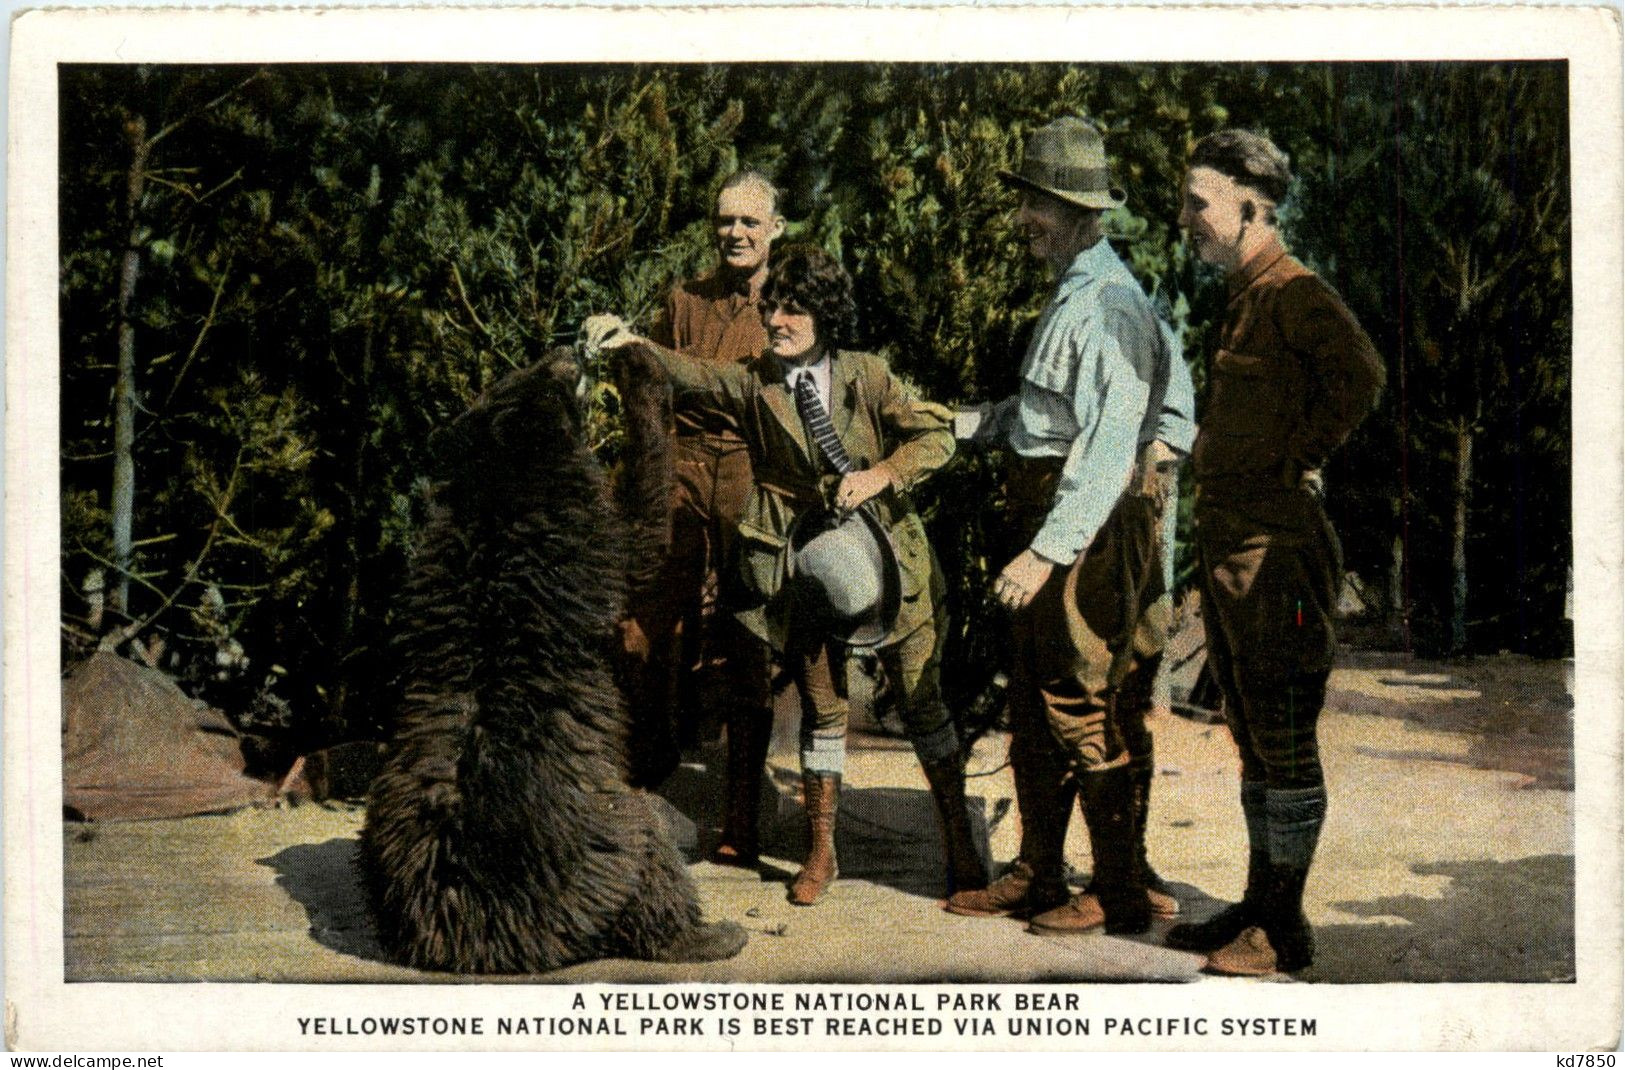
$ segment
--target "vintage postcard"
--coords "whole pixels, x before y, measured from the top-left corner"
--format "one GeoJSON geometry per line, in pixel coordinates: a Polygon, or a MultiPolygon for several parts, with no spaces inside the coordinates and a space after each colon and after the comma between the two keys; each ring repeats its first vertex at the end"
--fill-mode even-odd
{"type": "Polygon", "coordinates": [[[1621,1022],[1621,35],[1614,8],[1312,8],[1308,7],[31,10],[12,22],[6,332],[5,1040],[15,1050],[1616,1050],[1621,1022]]]}

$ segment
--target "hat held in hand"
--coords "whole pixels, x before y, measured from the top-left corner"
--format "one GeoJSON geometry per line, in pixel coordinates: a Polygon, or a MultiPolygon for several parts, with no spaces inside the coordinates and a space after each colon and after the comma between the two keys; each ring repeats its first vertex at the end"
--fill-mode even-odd
{"type": "Polygon", "coordinates": [[[900,607],[901,576],[894,547],[872,508],[864,507],[847,513],[811,508],[798,517],[790,533],[787,574],[792,601],[791,610],[802,622],[825,632],[849,646],[864,647],[879,645],[891,631],[900,607]]]}
{"type": "Polygon", "coordinates": [[[1064,116],[1033,132],[1027,140],[1019,173],[1001,170],[997,174],[1007,186],[1041,192],[1078,207],[1105,210],[1123,206],[1127,199],[1124,191],[1112,184],[1101,132],[1093,123],[1075,116],[1064,116]]]}

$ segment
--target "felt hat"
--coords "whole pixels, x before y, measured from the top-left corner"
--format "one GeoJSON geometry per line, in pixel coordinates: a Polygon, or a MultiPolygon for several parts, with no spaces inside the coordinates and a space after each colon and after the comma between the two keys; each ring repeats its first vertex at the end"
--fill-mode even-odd
{"type": "Polygon", "coordinates": [[[847,513],[821,508],[808,509],[797,518],[790,532],[786,575],[791,595],[791,610],[800,624],[820,629],[849,646],[870,647],[880,644],[890,632],[900,609],[901,576],[896,552],[886,531],[869,505],[847,513]]]}
{"type": "Polygon", "coordinates": [[[1120,207],[1127,201],[1123,189],[1113,185],[1101,133],[1093,123],[1074,116],[1064,116],[1033,132],[1026,143],[1019,174],[1000,169],[998,176],[1007,186],[1041,192],[1078,207],[1101,210],[1120,207]]]}

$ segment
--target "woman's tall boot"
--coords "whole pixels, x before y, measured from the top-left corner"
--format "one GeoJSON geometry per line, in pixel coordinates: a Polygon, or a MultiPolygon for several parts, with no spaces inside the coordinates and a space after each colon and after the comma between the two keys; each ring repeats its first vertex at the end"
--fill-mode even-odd
{"type": "Polygon", "coordinates": [[[839,774],[804,772],[802,777],[808,837],[808,853],[801,869],[790,884],[789,899],[791,904],[809,906],[817,903],[838,874],[834,837],[838,810],[841,778],[839,774]]]}

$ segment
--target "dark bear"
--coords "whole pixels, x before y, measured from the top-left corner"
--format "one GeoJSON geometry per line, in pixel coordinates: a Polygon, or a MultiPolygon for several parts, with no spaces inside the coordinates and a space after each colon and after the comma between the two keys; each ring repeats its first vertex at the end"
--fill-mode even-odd
{"type": "MultiPolygon", "coordinates": [[[[578,367],[568,350],[555,350],[538,365],[507,375],[433,441],[440,462],[428,522],[400,603],[393,657],[399,673],[400,710],[386,765],[373,783],[361,840],[363,866],[382,945],[394,958],[419,968],[476,973],[530,973],[602,956],[700,962],[730,957],[745,944],[745,932],[733,923],[702,924],[695,888],[652,798],[627,786],[628,715],[613,678],[612,653],[629,570],[627,519],[617,514],[599,465],[581,440],[578,367]]],[[[640,381],[664,383],[652,368],[640,381]]]]}
{"type": "Polygon", "coordinates": [[[629,708],[630,740],[628,762],[630,783],[637,787],[658,787],[678,766],[682,751],[668,709],[672,665],[652,657],[646,641],[630,611],[658,597],[657,591],[671,579],[665,568],[672,541],[672,500],[675,482],[673,447],[675,431],[669,382],[654,360],[642,353],[614,361],[624,439],[613,495],[629,538],[622,633],[614,664],[616,679],[629,708]]]}

